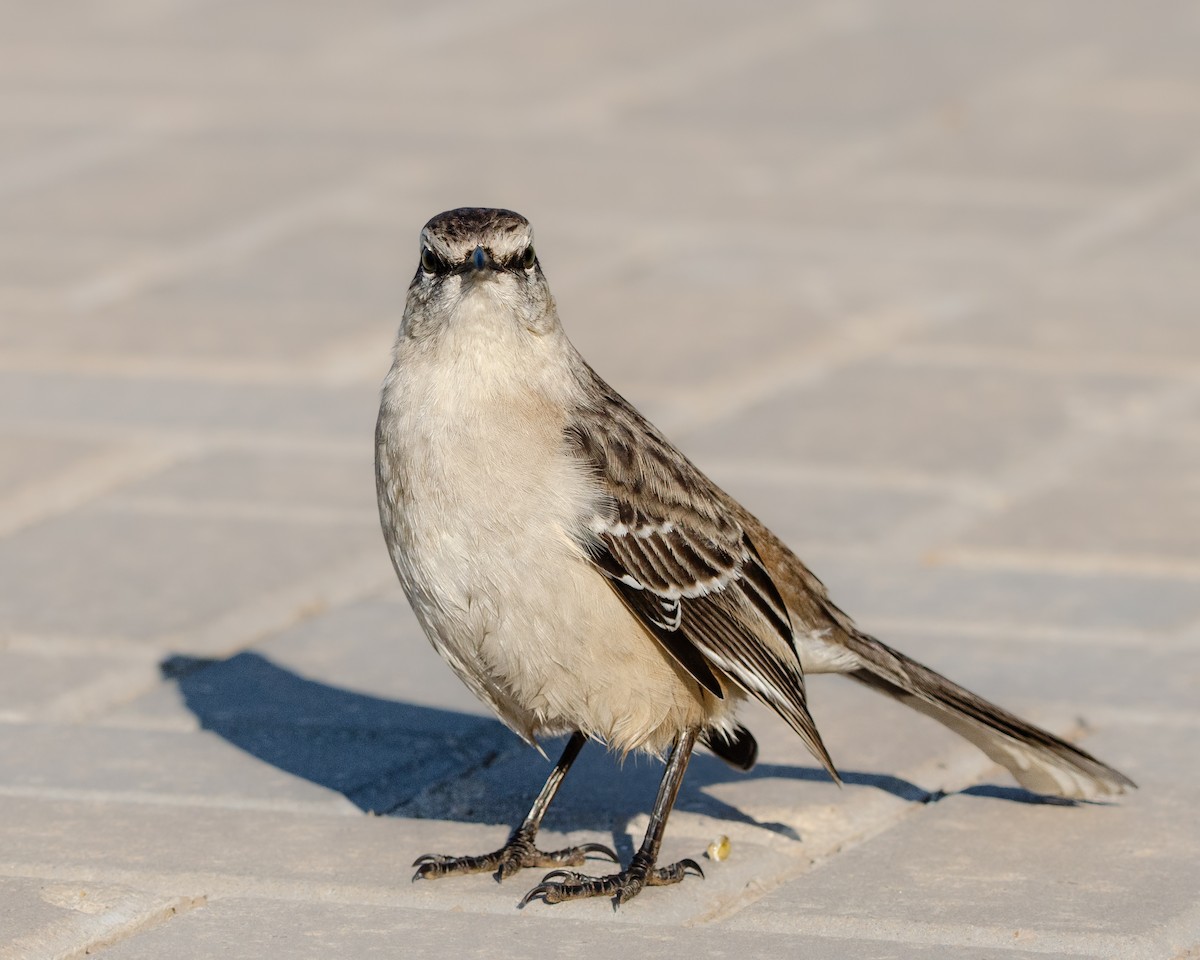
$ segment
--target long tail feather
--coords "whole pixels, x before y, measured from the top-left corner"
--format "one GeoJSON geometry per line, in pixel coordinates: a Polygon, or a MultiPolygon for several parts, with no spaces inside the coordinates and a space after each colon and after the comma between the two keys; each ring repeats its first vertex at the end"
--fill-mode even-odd
{"type": "Polygon", "coordinates": [[[978,747],[990,758],[1008,769],[1022,786],[1034,792],[1078,799],[1117,794],[1136,785],[1130,778],[1063,739],[1020,718],[865,634],[856,634],[853,645],[864,666],[847,675],[937,720],[978,747]]]}

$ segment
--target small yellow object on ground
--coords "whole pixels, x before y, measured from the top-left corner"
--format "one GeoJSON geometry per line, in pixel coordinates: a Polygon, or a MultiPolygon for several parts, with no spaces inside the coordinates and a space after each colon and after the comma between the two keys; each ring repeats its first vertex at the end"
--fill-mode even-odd
{"type": "Polygon", "coordinates": [[[726,860],[729,856],[731,849],[731,842],[728,836],[722,835],[709,844],[706,851],[708,859],[718,862],[726,860]]]}

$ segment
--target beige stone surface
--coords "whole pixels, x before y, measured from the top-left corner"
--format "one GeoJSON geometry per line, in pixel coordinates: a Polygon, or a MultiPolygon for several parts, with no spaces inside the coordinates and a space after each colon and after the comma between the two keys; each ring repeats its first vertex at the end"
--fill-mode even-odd
{"type": "MultiPolygon", "coordinates": [[[[1195,739],[1200,723],[1200,279],[1200,17],[1187,2],[1018,4],[861,0],[456,4],[100,0],[87,5],[7,4],[0,33],[0,958],[366,956],[628,957],[682,951],[701,957],[1179,959],[1199,950],[1195,739]],[[666,856],[695,856],[727,834],[734,854],[677,889],[651,890],[615,913],[606,901],[515,910],[537,871],[499,886],[486,877],[411,885],[409,862],[423,851],[476,852],[496,846],[527,806],[548,765],[487,715],[427,645],[403,600],[376,529],[370,457],[376,399],[424,220],[449,206],[506,205],[529,215],[568,331],[599,371],[798,550],[866,629],[1124,768],[1143,788],[1107,806],[1039,804],[978,753],[937,726],[840,679],[813,678],[811,703],[847,785],[834,788],[783,725],[752,708],[762,763],[747,777],[698,754],[668,832],[666,856]]],[[[587,749],[547,822],[552,838],[607,842],[629,857],[648,816],[660,767],[587,749]]]]}

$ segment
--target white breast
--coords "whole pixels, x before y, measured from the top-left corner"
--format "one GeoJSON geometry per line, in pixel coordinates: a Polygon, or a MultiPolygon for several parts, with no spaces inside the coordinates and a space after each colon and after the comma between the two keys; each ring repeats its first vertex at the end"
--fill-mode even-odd
{"type": "Polygon", "coordinates": [[[583,730],[623,748],[661,749],[682,726],[701,722],[697,688],[632,617],[571,536],[594,514],[599,492],[587,469],[564,449],[564,423],[573,381],[570,344],[550,344],[531,334],[525,339],[466,324],[434,345],[401,342],[384,388],[378,462],[381,519],[398,576],[431,642],[478,697],[491,704],[510,727],[531,741],[539,731],[583,730]]]}
{"type": "Polygon", "coordinates": [[[560,656],[555,649],[567,643],[562,625],[592,618],[578,586],[593,577],[570,534],[593,509],[596,491],[581,467],[565,455],[563,435],[564,402],[548,392],[570,382],[565,372],[545,369],[554,352],[535,357],[541,338],[517,336],[482,317],[479,323],[462,322],[432,343],[399,342],[395,363],[385,383],[382,411],[388,421],[379,438],[380,509],[396,572],[430,640],[467,684],[522,734],[531,736],[543,706],[533,688],[560,656]]]}

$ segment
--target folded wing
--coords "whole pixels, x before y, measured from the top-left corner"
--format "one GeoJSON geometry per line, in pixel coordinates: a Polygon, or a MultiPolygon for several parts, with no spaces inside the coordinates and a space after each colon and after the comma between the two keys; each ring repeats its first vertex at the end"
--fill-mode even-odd
{"type": "Polygon", "coordinates": [[[580,410],[566,437],[570,446],[592,471],[604,495],[601,508],[590,518],[585,550],[630,611],[698,683],[716,697],[723,697],[731,683],[770,706],[792,727],[836,780],[838,776],[807,708],[803,678],[787,608],[741,524],[725,506],[724,498],[712,483],[615,392],[596,377],[604,402],[580,410]]]}

